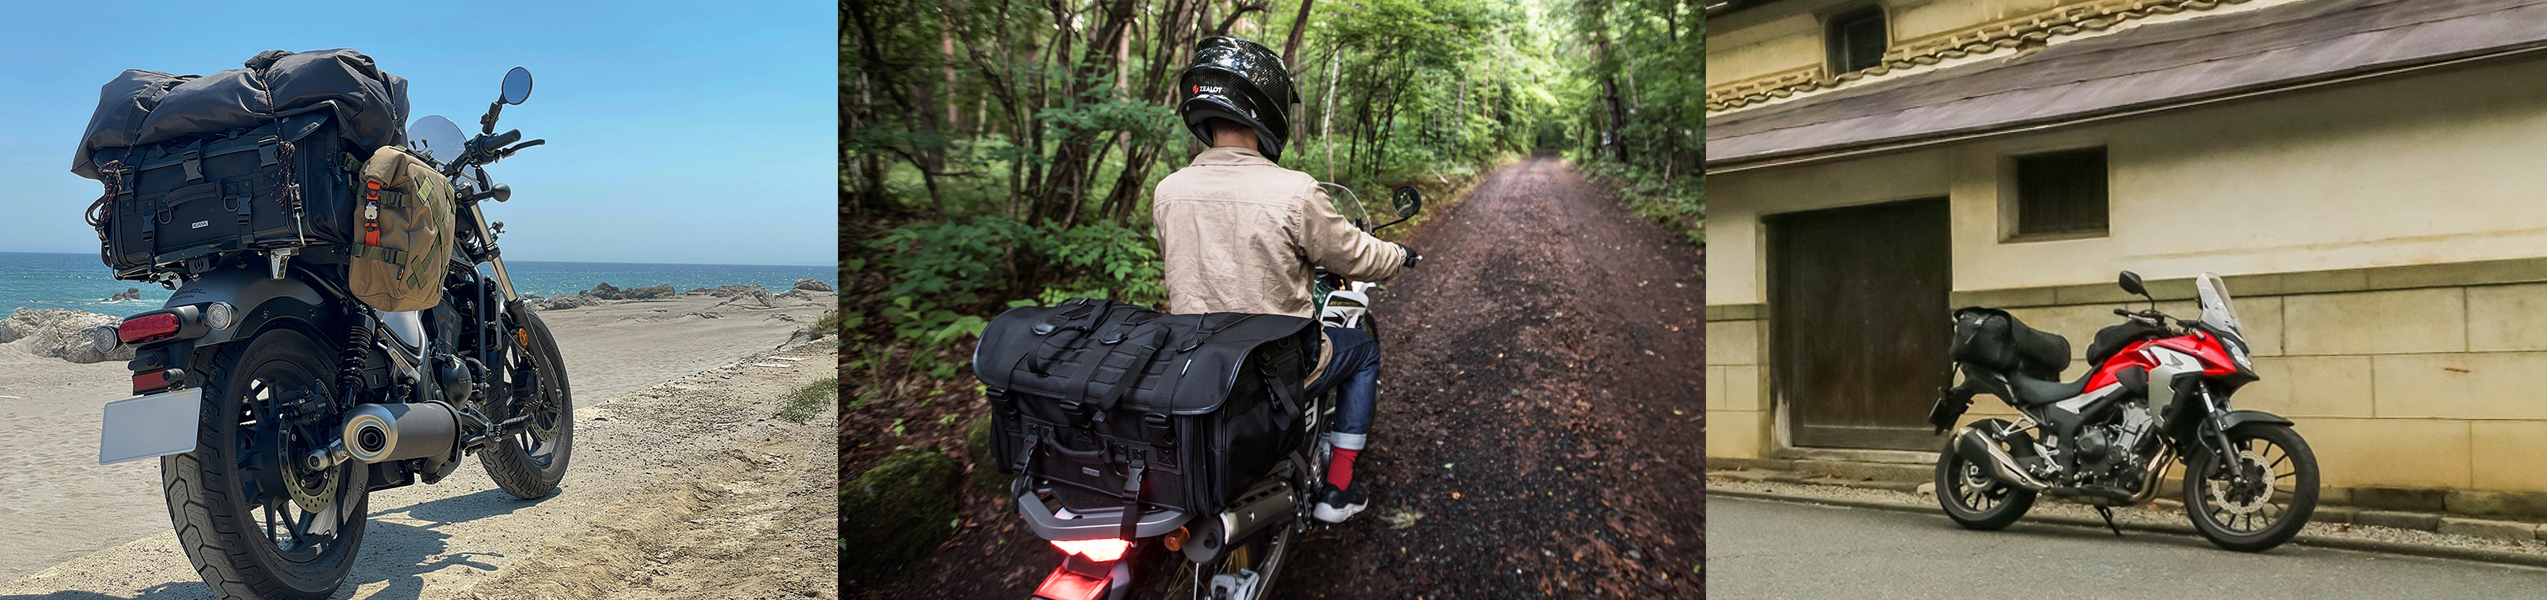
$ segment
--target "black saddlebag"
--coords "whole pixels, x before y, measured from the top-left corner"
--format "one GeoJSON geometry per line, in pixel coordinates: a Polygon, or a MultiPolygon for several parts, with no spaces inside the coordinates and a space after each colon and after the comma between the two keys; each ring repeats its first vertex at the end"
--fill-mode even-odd
{"type": "Polygon", "coordinates": [[[993,405],[995,463],[999,470],[1103,495],[1127,507],[1159,506],[1212,516],[1311,434],[1302,417],[1308,403],[1301,387],[1316,358],[1309,354],[1321,331],[1313,320],[1288,316],[1227,313],[1176,315],[1108,300],[1076,299],[1058,306],[1013,308],[987,325],[974,357],[974,369],[993,405]]]}
{"type": "Polygon", "coordinates": [[[1954,360],[2001,372],[2020,373],[2039,380],[2057,380],[2070,361],[2069,344],[2065,337],[2033,329],[2014,316],[2002,310],[1978,307],[1968,307],[1955,310],[1950,355],[1954,360]]]}
{"type": "Polygon", "coordinates": [[[127,279],[154,266],[231,251],[350,242],[355,224],[354,170],[377,147],[403,143],[407,104],[405,79],[380,71],[367,56],[347,49],[302,53],[270,51],[247,60],[244,67],[203,76],[128,70],[101,88],[99,105],[82,137],[72,171],[103,183],[106,192],[90,208],[88,219],[101,235],[103,261],[127,279]]]}
{"type": "Polygon", "coordinates": [[[121,273],[223,252],[349,242],[355,221],[354,170],[369,153],[345,146],[337,139],[334,118],[325,112],[310,112],[221,136],[209,136],[100,152],[107,194],[92,206],[91,224],[98,229],[104,247],[103,262],[121,273]]]}

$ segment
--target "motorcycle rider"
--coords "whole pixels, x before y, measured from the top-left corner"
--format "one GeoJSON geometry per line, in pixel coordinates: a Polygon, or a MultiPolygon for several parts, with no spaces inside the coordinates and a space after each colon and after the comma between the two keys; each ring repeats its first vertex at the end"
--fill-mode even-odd
{"type": "MultiPolygon", "coordinates": [[[[1179,112],[1190,131],[1211,147],[1156,185],[1153,208],[1172,313],[1243,312],[1313,318],[1312,265],[1361,282],[1386,280],[1421,261],[1420,254],[1403,245],[1377,240],[1341,215],[1312,176],[1276,165],[1289,138],[1288,109],[1297,99],[1281,58],[1257,42],[1231,37],[1208,37],[1198,42],[1191,65],[1179,74],[1179,112]]],[[[1340,388],[1337,422],[1327,436],[1334,453],[1312,513],[1326,522],[1342,522],[1367,506],[1367,489],[1352,478],[1352,464],[1366,443],[1375,403],[1379,353],[1375,339],[1358,329],[1326,327],[1307,393],[1313,395],[1340,388]]]]}

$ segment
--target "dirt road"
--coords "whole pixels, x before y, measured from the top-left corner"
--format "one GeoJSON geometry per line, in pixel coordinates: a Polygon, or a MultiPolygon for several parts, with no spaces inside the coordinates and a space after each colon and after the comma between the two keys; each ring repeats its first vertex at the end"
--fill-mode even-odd
{"type": "MultiPolygon", "coordinates": [[[[824,310],[819,301],[771,308],[712,307],[717,298],[687,298],[545,312],[559,336],[576,394],[577,435],[571,470],[557,495],[537,501],[521,501],[494,487],[474,458],[440,485],[420,485],[375,493],[362,553],[339,598],[835,598],[837,562],[833,408],[801,424],[772,418],[791,391],[834,376],[837,352],[831,339],[772,349],[824,310]],[[718,320],[685,313],[718,312],[718,320]]],[[[120,523],[150,524],[148,536],[90,553],[0,585],[0,597],[193,599],[213,597],[189,566],[168,528],[164,506],[113,517],[120,523]]],[[[156,465],[139,470],[149,486],[157,481],[156,465]]]]}
{"type": "MultiPolygon", "coordinates": [[[[1703,548],[1703,332],[1701,251],[1631,213],[1557,159],[1540,157],[1502,167],[1408,241],[1429,259],[1376,298],[1383,355],[1380,413],[1356,473],[1372,487],[1372,506],[1356,520],[1311,535],[1274,586],[1281,598],[1359,598],[1700,597],[1703,548]]],[[[967,493],[964,528],[926,569],[873,591],[879,597],[1023,598],[1060,556],[1019,525],[1012,507],[967,493]]]]}

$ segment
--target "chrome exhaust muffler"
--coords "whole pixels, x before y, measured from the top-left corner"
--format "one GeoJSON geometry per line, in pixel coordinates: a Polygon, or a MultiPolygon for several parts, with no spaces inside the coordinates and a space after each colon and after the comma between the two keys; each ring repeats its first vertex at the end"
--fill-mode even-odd
{"type": "Polygon", "coordinates": [[[1194,539],[1183,544],[1182,551],[1195,563],[1207,562],[1238,542],[1270,526],[1284,522],[1285,518],[1296,517],[1300,500],[1298,491],[1285,479],[1277,477],[1259,483],[1230,504],[1230,508],[1219,514],[1216,522],[1207,522],[1193,530],[1194,539]]]}
{"type": "Polygon", "coordinates": [[[449,456],[459,441],[459,423],[457,414],[445,404],[428,402],[408,404],[362,404],[349,412],[342,434],[343,450],[351,460],[366,463],[449,456]]]}
{"type": "Polygon", "coordinates": [[[2041,491],[2051,487],[2027,473],[2017,465],[2016,459],[2000,448],[1991,436],[1972,426],[1966,426],[1957,433],[1955,447],[1957,455],[1967,461],[1986,466],[1993,478],[2004,483],[2033,491],[2041,491]]]}
{"type": "Polygon", "coordinates": [[[1289,482],[1279,479],[1274,479],[1251,490],[1219,515],[1225,542],[1238,541],[1288,517],[1295,516],[1299,496],[1289,482]]]}

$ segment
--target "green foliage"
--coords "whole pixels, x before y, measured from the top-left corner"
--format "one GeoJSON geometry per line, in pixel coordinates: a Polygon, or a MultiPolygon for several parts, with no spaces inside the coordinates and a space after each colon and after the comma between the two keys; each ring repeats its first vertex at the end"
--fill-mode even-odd
{"type": "Polygon", "coordinates": [[[843,574],[853,581],[871,583],[898,573],[917,560],[925,558],[954,533],[961,481],[958,464],[933,448],[922,447],[891,455],[840,487],[841,534],[844,540],[857,540],[859,544],[842,543],[843,574]]]}
{"type": "Polygon", "coordinates": [[[1578,167],[1595,177],[1611,183],[1629,208],[1645,218],[1671,229],[1694,244],[1704,246],[1705,206],[1703,196],[1703,180],[1696,177],[1680,177],[1667,180],[1655,171],[1608,159],[1589,152],[1577,153],[1578,167]]]}
{"type": "Polygon", "coordinates": [[[792,422],[803,423],[820,412],[822,408],[833,403],[839,396],[840,387],[838,377],[833,377],[812,383],[791,392],[775,416],[792,422]]]}

